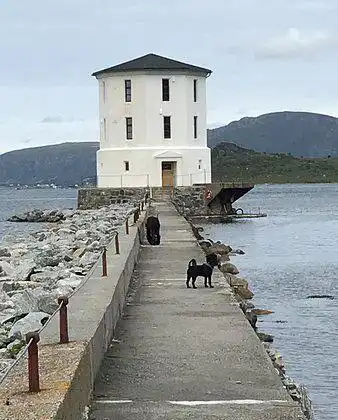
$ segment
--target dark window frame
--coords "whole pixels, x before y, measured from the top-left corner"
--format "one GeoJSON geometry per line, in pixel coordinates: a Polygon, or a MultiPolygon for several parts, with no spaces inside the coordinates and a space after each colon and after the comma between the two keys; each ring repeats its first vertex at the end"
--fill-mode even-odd
{"type": "Polygon", "coordinates": [[[132,117],[127,117],[125,118],[126,124],[126,139],[128,140],[132,140],[133,138],[133,122],[132,117]]]}
{"type": "Polygon", "coordinates": [[[125,82],[125,102],[131,102],[132,98],[132,88],[131,79],[127,79],[123,82],[125,82]]]}
{"type": "Polygon", "coordinates": [[[194,139],[197,139],[198,135],[198,116],[194,116],[194,139]]]}
{"type": "Polygon", "coordinates": [[[165,102],[170,101],[170,86],[169,79],[167,78],[163,78],[162,81],[162,101],[165,102]]]}
{"type": "Polygon", "coordinates": [[[171,139],[171,116],[163,116],[163,133],[164,139],[171,139]]]}
{"type": "Polygon", "coordinates": [[[194,102],[197,102],[197,81],[198,83],[197,79],[194,79],[193,82],[193,94],[194,102]]]}

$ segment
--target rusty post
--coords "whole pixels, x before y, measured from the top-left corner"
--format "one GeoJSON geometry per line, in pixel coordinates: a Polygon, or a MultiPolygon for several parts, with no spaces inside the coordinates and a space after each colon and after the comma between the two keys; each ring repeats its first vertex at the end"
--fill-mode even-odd
{"type": "Polygon", "coordinates": [[[29,388],[29,392],[40,392],[39,375],[39,371],[38,348],[38,343],[40,340],[39,333],[35,331],[36,332],[30,332],[26,334],[26,342],[27,344],[32,340],[28,348],[28,366],[29,388]]]}
{"type": "Polygon", "coordinates": [[[105,246],[102,253],[102,277],[106,277],[107,275],[107,250],[105,246]]]}
{"type": "Polygon", "coordinates": [[[120,254],[119,238],[118,233],[116,233],[115,238],[115,246],[116,254],[120,254]]]}
{"type": "Polygon", "coordinates": [[[65,344],[69,343],[68,326],[68,311],[67,306],[69,302],[69,298],[63,296],[58,298],[58,304],[61,305],[59,312],[59,333],[60,339],[59,343],[61,344],[65,344]]]}
{"type": "Polygon", "coordinates": [[[126,234],[129,234],[129,222],[127,217],[125,224],[126,234]]]}

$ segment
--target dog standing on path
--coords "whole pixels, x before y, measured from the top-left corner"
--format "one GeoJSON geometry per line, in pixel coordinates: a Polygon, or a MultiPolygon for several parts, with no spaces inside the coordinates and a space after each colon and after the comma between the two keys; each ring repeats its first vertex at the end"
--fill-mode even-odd
{"type": "Polygon", "coordinates": [[[187,288],[190,288],[190,280],[192,280],[192,286],[194,289],[198,288],[194,285],[198,276],[204,277],[204,283],[205,287],[213,288],[214,286],[212,284],[211,279],[214,267],[218,265],[218,259],[217,255],[212,253],[206,256],[207,262],[198,266],[195,259],[193,259],[189,262],[187,272],[187,279],[186,284],[187,288]]]}
{"type": "Polygon", "coordinates": [[[150,245],[159,245],[160,243],[160,223],[158,217],[154,216],[150,216],[147,218],[146,225],[146,229],[147,241],[148,241],[150,245]]]}

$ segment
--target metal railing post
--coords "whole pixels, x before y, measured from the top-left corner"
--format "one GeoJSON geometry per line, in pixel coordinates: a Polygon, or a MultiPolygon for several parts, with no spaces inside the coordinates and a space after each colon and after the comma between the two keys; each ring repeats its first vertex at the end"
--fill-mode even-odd
{"type": "Polygon", "coordinates": [[[119,240],[119,236],[118,233],[116,233],[115,238],[115,248],[116,254],[120,254],[119,240]]]}
{"type": "Polygon", "coordinates": [[[137,209],[134,213],[134,223],[136,223],[139,217],[139,209],[137,209]]]}
{"type": "Polygon", "coordinates": [[[129,222],[127,217],[125,224],[126,235],[127,234],[129,234],[129,222]]]}
{"type": "Polygon", "coordinates": [[[102,253],[102,277],[106,277],[107,275],[107,250],[105,246],[102,253]]]}
{"type": "Polygon", "coordinates": [[[59,312],[59,331],[60,339],[59,343],[61,344],[65,344],[69,343],[68,326],[68,311],[67,306],[69,302],[69,298],[63,296],[58,298],[58,304],[61,305],[59,312]]]}
{"type": "Polygon", "coordinates": [[[30,392],[40,392],[39,375],[39,368],[38,347],[38,343],[40,339],[39,333],[35,331],[36,332],[30,332],[26,334],[26,344],[30,343],[28,350],[28,367],[29,389],[30,392]]]}

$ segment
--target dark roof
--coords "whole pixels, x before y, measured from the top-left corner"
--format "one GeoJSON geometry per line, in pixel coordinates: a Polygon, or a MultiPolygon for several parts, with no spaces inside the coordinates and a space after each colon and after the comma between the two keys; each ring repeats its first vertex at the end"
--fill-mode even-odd
{"type": "Polygon", "coordinates": [[[131,71],[154,70],[164,70],[162,71],[170,70],[185,71],[196,73],[210,74],[212,71],[208,69],[192,65],[174,60],[154,54],[148,54],[141,57],[119,64],[115,66],[98,71],[92,74],[92,76],[97,76],[106,73],[122,72],[131,71]]]}

